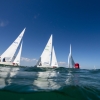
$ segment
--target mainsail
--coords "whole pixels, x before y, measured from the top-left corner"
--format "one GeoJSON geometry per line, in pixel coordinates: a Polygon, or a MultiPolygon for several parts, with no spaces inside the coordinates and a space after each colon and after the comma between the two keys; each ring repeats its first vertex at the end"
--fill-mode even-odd
{"type": "Polygon", "coordinates": [[[57,59],[56,56],[54,48],[54,47],[53,45],[52,54],[51,66],[58,67],[57,59]]]}
{"type": "Polygon", "coordinates": [[[52,35],[51,35],[42,53],[38,61],[37,66],[40,62],[42,65],[42,66],[46,66],[46,65],[50,66],[51,57],[52,43],[52,35]]]}
{"type": "Polygon", "coordinates": [[[22,46],[23,42],[22,42],[18,53],[14,61],[12,62],[14,63],[18,63],[16,64],[20,65],[21,54],[22,50],[22,46]]]}
{"type": "Polygon", "coordinates": [[[8,48],[1,56],[1,58],[2,60],[5,56],[7,62],[8,59],[8,61],[12,61],[14,55],[19,45],[24,34],[26,28],[24,28],[24,29],[16,39],[8,48]]]}

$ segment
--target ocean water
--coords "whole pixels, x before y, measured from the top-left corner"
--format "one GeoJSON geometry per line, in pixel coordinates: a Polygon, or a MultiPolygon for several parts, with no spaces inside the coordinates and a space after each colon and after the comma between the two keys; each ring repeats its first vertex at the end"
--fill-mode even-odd
{"type": "Polygon", "coordinates": [[[1,65],[0,70],[0,100],[100,100],[100,71],[99,69],[95,70],[93,69],[89,70],[83,69],[72,69],[64,68],[62,67],[53,69],[28,67],[10,67],[12,66],[2,67],[1,65]]]}

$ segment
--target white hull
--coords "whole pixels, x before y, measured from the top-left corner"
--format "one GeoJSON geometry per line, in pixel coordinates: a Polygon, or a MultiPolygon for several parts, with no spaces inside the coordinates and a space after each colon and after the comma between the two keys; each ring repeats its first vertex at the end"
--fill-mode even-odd
{"type": "Polygon", "coordinates": [[[13,62],[0,62],[0,64],[6,65],[19,66],[15,64],[16,65],[13,65],[13,62]]]}

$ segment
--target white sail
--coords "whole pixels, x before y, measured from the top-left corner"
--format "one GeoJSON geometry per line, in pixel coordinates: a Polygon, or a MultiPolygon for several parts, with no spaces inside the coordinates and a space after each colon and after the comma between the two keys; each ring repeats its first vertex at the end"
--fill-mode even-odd
{"type": "Polygon", "coordinates": [[[8,48],[1,56],[2,60],[5,56],[6,60],[7,60],[8,57],[8,61],[12,61],[12,59],[18,47],[23,36],[26,28],[24,28],[24,29],[16,39],[8,48]]]}
{"type": "Polygon", "coordinates": [[[71,43],[70,45],[70,52],[68,58],[68,67],[70,68],[74,68],[75,63],[72,56],[71,47],[71,43]]]}
{"type": "MultiPolygon", "coordinates": [[[[43,51],[39,59],[40,60],[41,57],[41,61],[40,62],[38,61],[37,65],[38,64],[41,63],[43,67],[44,66],[50,66],[51,57],[52,43],[52,35],[51,35],[43,51]]],[[[41,67],[41,66],[40,65],[40,67],[41,67]]]]}
{"type": "Polygon", "coordinates": [[[51,64],[52,68],[54,65],[54,67],[58,67],[57,59],[56,56],[54,48],[54,45],[52,51],[52,57],[51,64]]]}
{"type": "Polygon", "coordinates": [[[22,50],[22,46],[23,42],[22,42],[18,53],[14,61],[12,62],[14,63],[18,63],[16,64],[20,65],[21,54],[22,50]]]}
{"type": "Polygon", "coordinates": [[[68,68],[70,68],[70,55],[69,53],[68,60],[68,68]]]}
{"type": "Polygon", "coordinates": [[[95,71],[96,69],[96,67],[94,66],[95,71]]]}

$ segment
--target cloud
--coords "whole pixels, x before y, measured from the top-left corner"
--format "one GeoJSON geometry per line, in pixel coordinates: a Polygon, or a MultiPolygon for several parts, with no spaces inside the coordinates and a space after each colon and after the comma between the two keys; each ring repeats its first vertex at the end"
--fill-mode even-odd
{"type": "Polygon", "coordinates": [[[62,67],[67,67],[69,65],[65,62],[58,62],[58,65],[62,67]]]}
{"type": "Polygon", "coordinates": [[[0,27],[4,27],[8,25],[8,21],[0,21],[0,27]]]}
{"type": "Polygon", "coordinates": [[[21,65],[24,66],[32,66],[36,65],[36,63],[38,60],[34,58],[30,59],[31,58],[21,57],[21,65]]]}
{"type": "MultiPolygon", "coordinates": [[[[31,59],[26,57],[21,57],[21,65],[28,66],[34,66],[37,62],[38,60],[34,58],[31,59]]],[[[61,67],[67,67],[67,63],[65,62],[58,62],[58,65],[61,67]]]]}
{"type": "Polygon", "coordinates": [[[21,57],[21,61],[32,62],[34,61],[37,62],[37,59],[33,58],[34,59],[24,58],[26,57],[21,57]]]}

